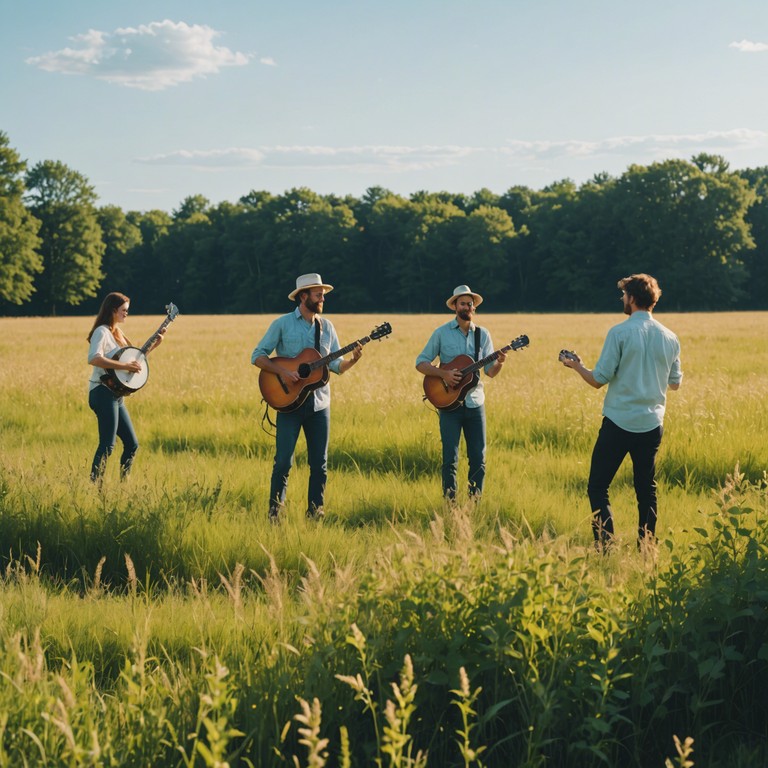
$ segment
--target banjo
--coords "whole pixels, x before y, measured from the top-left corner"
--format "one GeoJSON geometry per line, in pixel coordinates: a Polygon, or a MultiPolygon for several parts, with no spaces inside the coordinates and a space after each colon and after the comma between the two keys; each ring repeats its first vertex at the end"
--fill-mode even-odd
{"type": "Polygon", "coordinates": [[[141,365],[141,371],[137,373],[132,371],[111,369],[107,370],[100,378],[102,383],[106,385],[116,396],[127,396],[139,390],[146,384],[149,374],[149,369],[146,355],[161,333],[179,314],[179,310],[172,302],[165,307],[167,316],[155,332],[145,343],[141,348],[130,346],[122,347],[109,354],[109,358],[126,362],[138,361],[141,365]]]}

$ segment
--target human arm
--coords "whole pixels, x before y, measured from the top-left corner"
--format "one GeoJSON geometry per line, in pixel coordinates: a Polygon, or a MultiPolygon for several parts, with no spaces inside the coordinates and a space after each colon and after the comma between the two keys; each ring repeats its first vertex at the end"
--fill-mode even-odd
{"type": "Polygon", "coordinates": [[[596,379],[591,369],[584,366],[582,359],[575,352],[568,355],[560,355],[559,359],[563,365],[576,371],[587,384],[596,389],[600,389],[605,384],[596,379]]]}
{"type": "Polygon", "coordinates": [[[90,365],[107,370],[123,370],[138,373],[142,370],[141,363],[137,360],[132,360],[127,362],[123,362],[119,360],[115,360],[100,354],[90,357],[88,361],[90,365]]]}
{"type": "Polygon", "coordinates": [[[461,383],[462,377],[460,369],[440,368],[435,366],[428,362],[424,361],[417,364],[416,369],[425,376],[436,376],[444,380],[449,386],[454,387],[461,383]]]}
{"type": "Polygon", "coordinates": [[[253,351],[251,357],[251,362],[255,367],[278,376],[293,383],[299,381],[300,377],[298,371],[291,370],[281,364],[280,357],[274,358],[268,356],[276,349],[282,338],[281,324],[282,320],[279,318],[272,322],[264,336],[253,351]]]}
{"type": "MultiPolygon", "coordinates": [[[[123,361],[117,360],[110,357],[121,347],[110,329],[104,325],[96,328],[91,335],[87,361],[89,365],[106,370],[122,370],[137,373],[142,370],[139,360],[123,361]]],[[[125,337],[120,337],[123,342],[125,337]]]]}
{"type": "Polygon", "coordinates": [[[352,357],[348,359],[342,359],[338,371],[339,375],[343,374],[358,362],[362,355],[362,345],[358,342],[352,350],[352,357]]]}
{"type": "Polygon", "coordinates": [[[440,358],[442,350],[441,338],[444,328],[440,327],[432,333],[425,347],[416,359],[416,369],[425,376],[435,376],[441,378],[448,386],[455,387],[463,380],[459,369],[443,368],[434,365],[433,362],[436,358],[440,358]]]}
{"type": "MultiPolygon", "coordinates": [[[[485,375],[492,379],[499,374],[507,358],[506,353],[500,351],[496,353],[496,359],[484,367],[485,375]]],[[[483,359],[494,354],[492,340],[489,332],[484,331],[485,339],[479,356],[483,359]]]]}

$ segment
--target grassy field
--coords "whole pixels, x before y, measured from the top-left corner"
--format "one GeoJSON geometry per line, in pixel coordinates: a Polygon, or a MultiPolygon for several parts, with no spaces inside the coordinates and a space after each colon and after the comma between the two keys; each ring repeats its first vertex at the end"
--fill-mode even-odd
{"type": "MultiPolygon", "coordinates": [[[[586,478],[603,397],[556,361],[560,348],[576,349],[593,366],[606,332],[621,315],[494,315],[480,318],[498,347],[525,332],[532,341],[528,349],[511,354],[502,375],[487,381],[488,471],[479,509],[448,512],[441,504],[438,418],[422,401],[415,359],[432,329],[450,316],[333,316],[342,345],[387,319],[394,327],[389,339],[367,345],[360,365],[334,378],[326,520],[320,526],[304,520],[307,473],[302,438],[290,482],[285,523],[278,530],[266,522],[273,437],[265,431],[252,351],[272,317],[181,315],[151,358],[147,387],[127,400],[141,446],[129,482],[120,484],[113,456],[99,491],[87,479],[96,440],[96,419],[87,407],[87,318],[0,319],[0,767],[34,751],[33,765],[658,765],[678,753],[660,720],[707,747],[695,765],[750,765],[765,752],[765,700],[750,722],[722,704],[726,695],[746,696],[745,681],[729,670],[737,655],[752,685],[762,680],[768,649],[759,639],[761,624],[739,629],[738,650],[723,641],[748,611],[768,603],[761,514],[766,511],[768,348],[765,315],[757,313],[657,315],[681,337],[685,378],[680,391],[670,393],[659,465],[659,536],[664,541],[656,558],[634,552],[636,514],[629,467],[624,467],[613,484],[617,531],[622,540],[616,557],[597,559],[592,553],[586,478]],[[706,602],[700,645],[691,639],[690,591],[712,584],[707,597],[731,595],[718,609],[706,602]],[[669,681],[669,670],[652,668],[688,644],[699,685],[669,681]],[[716,557],[730,558],[738,583],[717,581],[716,557]],[[637,613],[667,604],[672,627],[637,613]],[[637,669],[667,677],[665,693],[657,693],[637,669]],[[645,667],[618,653],[647,654],[645,667]]],[[[131,317],[124,330],[134,343],[143,343],[162,317],[131,317]]]]}

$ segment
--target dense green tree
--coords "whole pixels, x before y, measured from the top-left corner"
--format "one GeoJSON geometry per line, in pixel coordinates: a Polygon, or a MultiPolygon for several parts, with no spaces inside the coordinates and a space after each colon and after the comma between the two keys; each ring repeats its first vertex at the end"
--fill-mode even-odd
{"type": "MultiPolygon", "coordinates": [[[[134,270],[134,281],[126,287],[126,292],[131,298],[133,312],[138,314],[149,313],[156,313],[163,302],[174,301],[174,297],[178,295],[180,281],[176,275],[168,273],[160,261],[159,252],[173,223],[172,218],[167,212],[155,209],[145,212],[129,212],[126,217],[129,222],[137,227],[141,233],[141,242],[126,255],[134,270]]],[[[179,307],[183,311],[192,311],[179,307]]]]}
{"type": "Polygon", "coordinates": [[[400,269],[400,294],[405,303],[405,311],[424,311],[429,312],[444,311],[446,291],[450,291],[456,284],[468,281],[462,273],[463,268],[459,248],[462,229],[456,222],[465,218],[464,210],[451,201],[445,192],[432,195],[422,195],[413,203],[415,216],[415,235],[406,253],[406,258],[400,269]]]}
{"type": "Polygon", "coordinates": [[[229,311],[241,313],[265,312],[271,304],[270,290],[275,291],[275,304],[278,298],[272,275],[269,245],[269,239],[272,226],[272,204],[275,198],[272,194],[262,191],[252,191],[247,195],[240,198],[240,205],[226,222],[222,240],[222,247],[227,281],[225,287],[229,311]]]}
{"type": "Polygon", "coordinates": [[[756,246],[753,250],[744,252],[743,257],[745,270],[748,276],[744,289],[746,295],[743,307],[757,309],[768,309],[768,165],[760,168],[746,170],[739,173],[747,182],[755,193],[755,200],[748,210],[745,218],[756,246]]]}
{"type": "Polygon", "coordinates": [[[334,307],[345,312],[354,301],[355,269],[347,271],[346,266],[353,263],[352,245],[355,240],[356,222],[352,211],[344,204],[334,205],[328,200],[306,188],[296,188],[275,199],[269,207],[273,215],[272,224],[273,236],[269,243],[273,278],[278,294],[268,309],[278,311],[285,307],[285,295],[291,290],[296,276],[303,273],[320,272],[326,280],[332,274],[334,287],[343,288],[334,298],[334,307]]]}
{"type": "Polygon", "coordinates": [[[102,269],[104,276],[102,285],[105,292],[113,291],[134,292],[138,287],[137,265],[131,255],[141,245],[142,239],[141,229],[117,206],[105,206],[97,209],[97,219],[102,232],[105,249],[102,261],[102,269]]]}
{"type": "Polygon", "coordinates": [[[699,310],[735,306],[743,294],[742,288],[747,278],[742,255],[754,246],[745,217],[756,196],[745,179],[727,171],[727,165],[699,157],[699,161],[714,171],[702,170],[697,164],[680,160],[669,160],[646,167],[631,166],[617,182],[615,211],[623,225],[624,262],[627,270],[651,272],[658,277],[667,294],[668,308],[699,310]]]}
{"type": "Polygon", "coordinates": [[[458,244],[462,267],[462,275],[471,286],[476,286],[486,300],[490,300],[486,308],[493,308],[497,311],[507,311],[511,309],[509,297],[509,255],[511,243],[515,236],[514,224],[505,210],[488,205],[481,205],[462,221],[462,233],[458,244]]]}
{"type": "Polygon", "coordinates": [[[35,276],[43,270],[43,259],[36,249],[41,244],[37,234],[41,223],[28,212],[23,203],[24,184],[22,179],[27,165],[10,146],[8,135],[0,130],[0,300],[18,305],[28,300],[33,293],[35,276]]]}
{"type": "Polygon", "coordinates": [[[210,202],[207,198],[202,195],[198,194],[186,197],[182,202],[179,207],[173,211],[173,217],[175,221],[185,221],[191,219],[197,214],[201,214],[205,215],[211,207],[210,202]]]}
{"type": "Polygon", "coordinates": [[[86,299],[96,295],[102,280],[101,265],[105,247],[95,208],[96,198],[95,192],[84,176],[58,161],[42,161],[29,170],[25,179],[27,191],[25,199],[30,211],[41,223],[40,231],[41,243],[39,250],[43,259],[44,269],[36,284],[43,308],[53,314],[62,305],[77,306],[86,299]]]}
{"type": "Polygon", "coordinates": [[[417,205],[398,195],[389,193],[376,197],[365,214],[363,233],[366,269],[363,277],[376,306],[386,310],[404,310],[411,287],[404,285],[402,272],[403,266],[407,261],[409,251],[417,236],[419,225],[417,205]]]}

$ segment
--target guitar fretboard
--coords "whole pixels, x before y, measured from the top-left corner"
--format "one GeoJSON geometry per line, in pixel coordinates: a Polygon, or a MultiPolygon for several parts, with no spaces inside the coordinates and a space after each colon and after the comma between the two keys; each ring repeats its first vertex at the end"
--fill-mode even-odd
{"type": "Polygon", "coordinates": [[[528,342],[521,337],[504,347],[460,370],[463,377],[478,370],[487,364],[498,359],[499,355],[507,352],[515,348],[524,347],[528,342]]]}
{"type": "Polygon", "coordinates": [[[345,354],[351,351],[359,344],[364,345],[372,340],[370,336],[366,336],[341,348],[335,352],[331,353],[324,357],[310,363],[309,364],[310,369],[313,370],[322,367],[345,354]]]}

